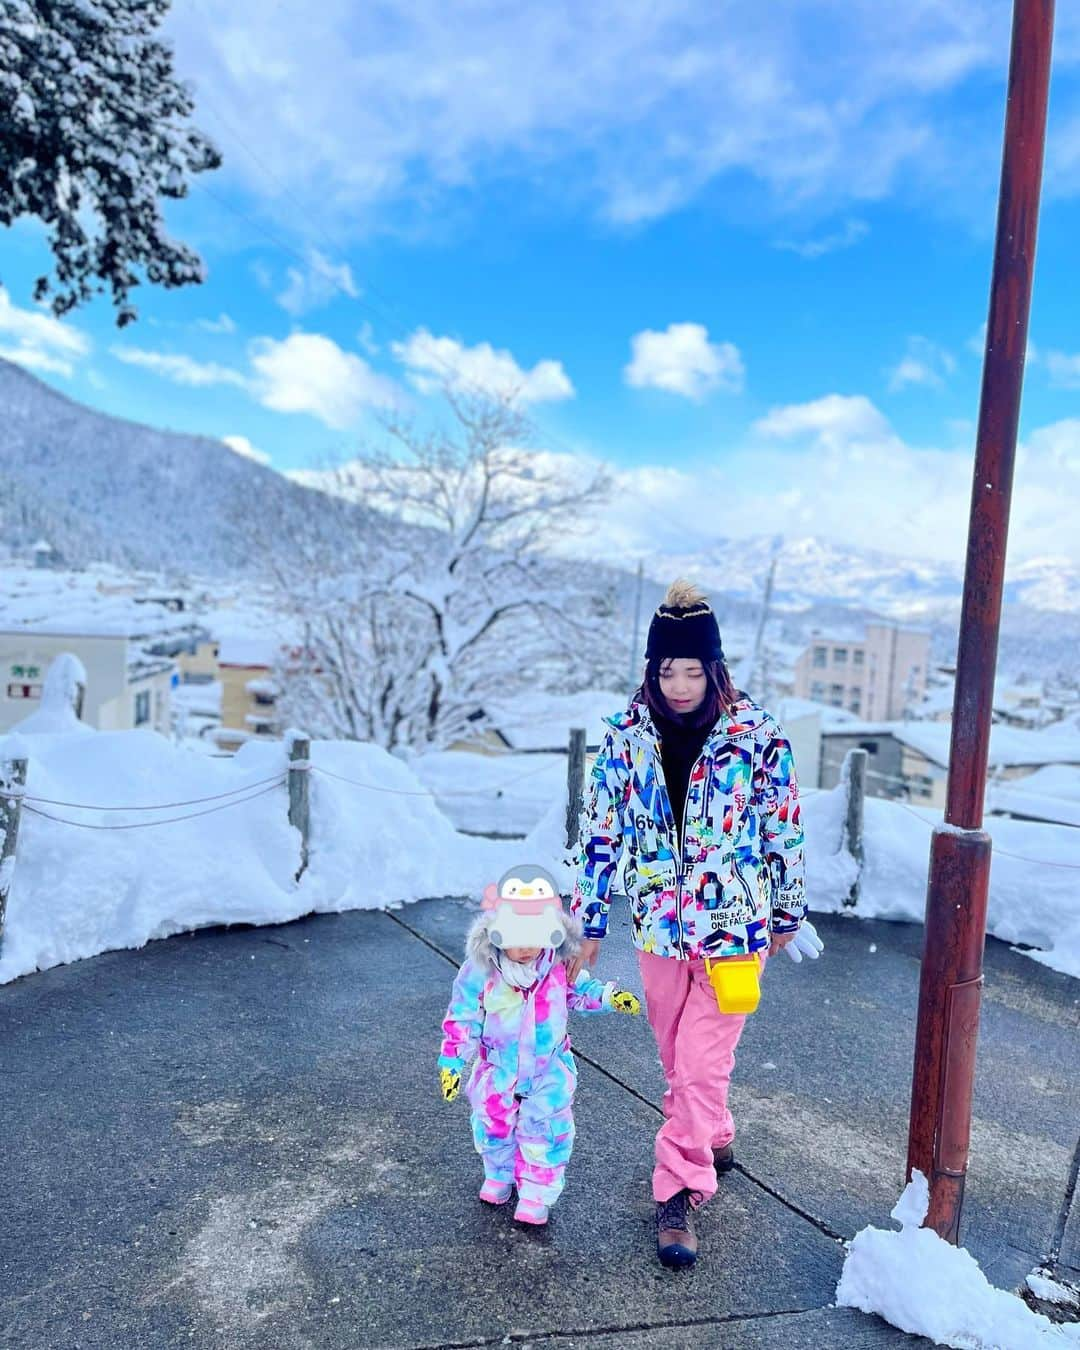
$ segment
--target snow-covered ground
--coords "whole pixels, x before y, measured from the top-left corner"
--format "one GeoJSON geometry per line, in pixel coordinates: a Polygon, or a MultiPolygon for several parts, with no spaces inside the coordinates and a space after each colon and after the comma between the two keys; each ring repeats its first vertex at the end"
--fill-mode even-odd
{"type": "MultiPolygon", "coordinates": [[[[286,749],[281,742],[251,741],[232,759],[213,759],[149,732],[81,733],[0,738],[0,761],[24,754],[29,760],[28,784],[0,966],[0,980],[211,923],[279,922],[308,912],[391,906],[430,895],[477,894],[507,866],[529,858],[562,873],[567,890],[572,879],[563,861],[565,830],[565,759],[547,756],[442,754],[404,762],[369,744],[316,742],[312,749],[310,866],[297,885],[300,839],[287,820],[286,749]],[[525,841],[504,842],[466,836],[459,829],[522,832],[532,825],[525,841]],[[163,810],[103,809],[160,806],[163,810]]],[[[1058,970],[1080,977],[1080,830],[991,818],[996,853],[991,876],[989,931],[1058,970]]],[[[868,798],[865,813],[865,863],[856,915],[917,921],[922,919],[933,812],[868,798]]],[[[810,909],[841,912],[855,872],[854,861],[840,849],[844,804],[843,789],[810,793],[804,800],[810,909]]]]}
{"type": "MultiPolygon", "coordinates": [[[[987,816],[985,826],[993,842],[987,931],[1001,940],[1035,949],[1026,953],[1054,969],[1080,978],[1080,829],[987,816]]],[[[864,804],[864,865],[856,914],[863,917],[921,922],[924,913],[931,832],[941,812],[868,797],[864,804]]],[[[820,912],[843,912],[855,866],[849,855],[839,852],[845,807],[843,788],[811,794],[803,802],[807,847],[808,896],[811,908],[820,912]]]]}
{"type": "Polygon", "coordinates": [[[219,680],[198,683],[178,683],[171,691],[173,725],[175,737],[184,747],[204,755],[218,756],[220,752],[214,734],[221,725],[223,687],[219,680]]]}
{"type": "Polygon", "coordinates": [[[410,760],[409,765],[423,784],[433,793],[437,805],[458,830],[479,833],[526,835],[532,830],[555,798],[566,790],[567,763],[565,756],[509,753],[486,755],[463,751],[429,753],[410,760]]]}
{"type": "MultiPolygon", "coordinates": [[[[929,1206],[926,1176],[917,1171],[891,1214],[902,1225],[899,1232],[867,1226],[852,1239],[837,1291],[837,1304],[877,1314],[904,1331],[928,1337],[937,1344],[967,1350],[1034,1350],[1080,1346],[1080,1324],[1060,1325],[1031,1310],[1017,1295],[991,1287],[974,1258],[965,1249],[952,1246],[931,1230],[921,1227],[929,1206]]],[[[1047,1291],[1048,1285],[1068,1299],[1070,1292],[1055,1283],[1028,1276],[1047,1291]]]]}

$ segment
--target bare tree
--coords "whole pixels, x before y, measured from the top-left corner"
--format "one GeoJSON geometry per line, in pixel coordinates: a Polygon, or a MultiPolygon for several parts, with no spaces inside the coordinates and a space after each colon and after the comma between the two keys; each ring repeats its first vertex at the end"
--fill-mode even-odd
{"type": "MultiPolygon", "coordinates": [[[[529,426],[510,399],[466,398],[447,393],[453,429],[428,433],[397,417],[386,421],[387,445],[363,455],[333,474],[335,494],[367,509],[366,528],[342,540],[341,502],[322,519],[318,493],[312,500],[315,527],[301,549],[272,553],[275,588],[302,635],[296,658],[281,674],[284,713],[316,734],[372,740],[385,746],[439,747],[483,730],[486,708],[531,686],[575,687],[605,665],[593,653],[610,649],[616,609],[586,567],[558,559],[550,553],[550,532],[570,530],[582,501],[607,488],[602,474],[585,481],[527,449],[529,426]]],[[[617,649],[612,670],[626,661],[617,649]]]]}

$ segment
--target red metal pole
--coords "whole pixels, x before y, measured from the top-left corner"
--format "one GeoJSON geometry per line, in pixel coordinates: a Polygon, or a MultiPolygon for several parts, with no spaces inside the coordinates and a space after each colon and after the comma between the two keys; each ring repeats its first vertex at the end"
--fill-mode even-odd
{"type": "Polygon", "coordinates": [[[925,1225],[956,1243],[967,1167],[991,852],[991,838],[981,829],[1013,471],[1027,335],[1042,170],[1054,11],[1053,0],[1015,0],[998,217],[978,426],[954,701],[945,822],[933,831],[914,1061],[907,1168],[921,1170],[930,1181],[930,1206],[925,1225]]]}

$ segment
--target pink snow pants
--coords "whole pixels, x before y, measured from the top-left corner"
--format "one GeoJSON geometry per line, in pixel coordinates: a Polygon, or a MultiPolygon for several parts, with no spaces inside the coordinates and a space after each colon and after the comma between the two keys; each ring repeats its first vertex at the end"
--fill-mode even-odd
{"type": "Polygon", "coordinates": [[[656,1041],[667,1085],[662,1104],[665,1120],[656,1137],[653,1194],[656,1201],[665,1201],[684,1188],[691,1190],[695,1203],[704,1204],[718,1188],[711,1150],[732,1142],[736,1130],[727,1103],[728,1089],[735,1058],[735,1050],[745,1023],[745,1015],[721,1014],[702,959],[689,961],[637,952],[649,1019],[656,1041]]]}

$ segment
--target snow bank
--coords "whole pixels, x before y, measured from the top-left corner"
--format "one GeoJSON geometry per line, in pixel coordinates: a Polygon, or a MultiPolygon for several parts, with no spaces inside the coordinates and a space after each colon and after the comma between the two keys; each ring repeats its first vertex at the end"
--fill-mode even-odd
{"type": "Polygon", "coordinates": [[[503,754],[487,755],[463,751],[446,751],[426,754],[409,760],[409,766],[434,794],[437,806],[459,830],[526,835],[557,797],[566,796],[566,756],[533,754],[503,754]]]}
{"type": "Polygon", "coordinates": [[[49,801],[26,804],[50,816],[98,827],[160,822],[150,828],[88,829],[24,809],[0,961],[0,981],[109,950],[138,947],[153,939],[215,923],[279,923],[313,911],[382,907],[433,895],[476,894],[513,860],[503,846],[458,835],[406,766],[371,745],[315,744],[314,764],[383,790],[363,790],[317,773],[312,773],[310,867],[297,885],[301,840],[287,820],[286,751],[281,742],[248,742],[233,759],[207,759],[148,731],[0,739],[0,760],[29,753],[27,796],[49,801]],[[189,802],[158,811],[86,810],[80,804],[127,806],[189,802]],[[215,802],[199,801],[223,793],[236,794],[215,802]]]}
{"type": "MultiPolygon", "coordinates": [[[[148,731],[53,734],[0,738],[0,759],[29,758],[28,797],[47,799],[24,811],[0,968],[0,982],[28,972],[212,923],[278,923],[309,912],[384,907],[438,895],[477,895],[509,865],[534,860],[554,871],[569,892],[573,879],[565,860],[565,761],[447,754],[404,763],[369,744],[318,741],[312,746],[310,866],[297,884],[301,841],[287,821],[287,750],[281,742],[251,740],[231,759],[211,759],[148,731]],[[454,804],[455,820],[472,828],[500,829],[506,822],[489,809],[501,799],[519,826],[539,820],[524,842],[498,842],[459,835],[431,791],[454,804]],[[160,811],[101,810],[162,803],[174,803],[160,811]]],[[[989,928],[1000,939],[1041,949],[1029,954],[1057,969],[1080,977],[1080,874],[1066,867],[1032,866],[999,853],[992,867],[989,928]]],[[[865,816],[866,863],[856,915],[922,921],[933,814],[868,798],[865,816]]],[[[807,836],[807,881],[810,910],[841,912],[855,874],[855,862],[841,849],[844,791],[809,793],[804,802],[807,836]]],[[[1080,831],[1007,820],[989,820],[997,849],[1038,858],[1080,865],[1080,831]]]]}
{"type": "MultiPolygon", "coordinates": [[[[1024,953],[1060,972],[1080,976],[1080,829],[990,817],[984,823],[994,843],[988,912],[988,931],[1001,940],[1038,949],[1024,953]]],[[[862,917],[923,922],[931,833],[941,815],[938,811],[903,806],[878,798],[866,798],[864,813],[864,866],[857,909],[846,911],[862,917]]],[[[810,795],[802,802],[807,841],[807,893],[811,911],[843,912],[855,865],[840,849],[845,808],[843,787],[810,795]]]]}
{"type": "MultiPolygon", "coordinates": [[[[317,772],[312,773],[310,867],[300,889],[313,903],[308,907],[320,911],[383,907],[432,896],[477,895],[520,855],[517,846],[459,835],[409,766],[372,744],[352,742],[314,742],[310,753],[317,772]]],[[[275,749],[274,745],[249,743],[242,752],[250,760],[275,749]]]]}
{"type": "Polygon", "coordinates": [[[967,1250],[951,1246],[931,1230],[920,1227],[927,1213],[929,1194],[926,1177],[917,1170],[891,1214],[901,1225],[901,1232],[866,1227],[853,1238],[837,1289],[836,1304],[876,1314],[907,1333],[924,1335],[938,1344],[968,1350],[1012,1350],[1080,1346],[1080,1325],[1058,1325],[1030,1309],[1018,1296],[993,1288],[967,1250]]]}
{"type": "MultiPolygon", "coordinates": [[[[545,867],[559,883],[561,892],[565,895],[571,894],[574,883],[574,872],[570,862],[571,853],[566,849],[566,801],[561,797],[551,802],[547,810],[520,847],[517,855],[523,860],[534,861],[545,867]]],[[[619,877],[617,873],[614,885],[618,891],[619,877]]]]}

